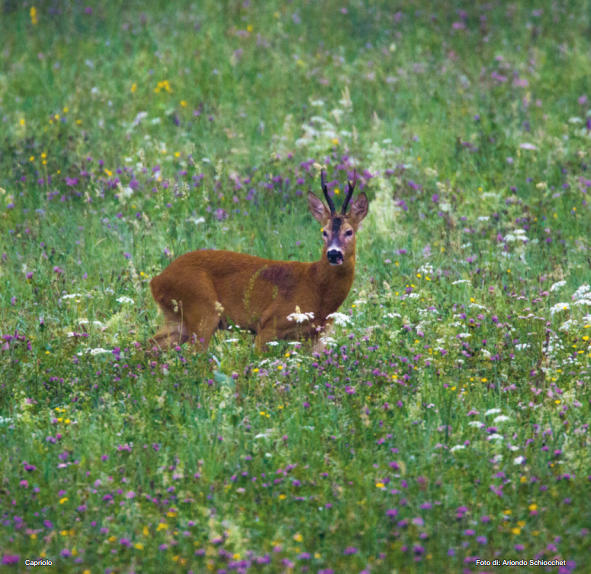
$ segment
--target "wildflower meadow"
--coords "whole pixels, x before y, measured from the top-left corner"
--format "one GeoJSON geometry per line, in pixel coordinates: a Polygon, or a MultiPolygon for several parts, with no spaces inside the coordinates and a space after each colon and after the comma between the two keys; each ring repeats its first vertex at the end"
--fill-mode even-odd
{"type": "MultiPolygon", "coordinates": [[[[0,8],[0,572],[103,573],[348,573],[591,572],[591,6],[590,0],[424,1],[195,0],[188,2],[5,0],[0,8]],[[252,335],[237,328],[216,332],[206,353],[187,343],[165,351],[148,344],[161,322],[148,282],[181,254],[198,249],[222,249],[282,260],[315,261],[322,252],[321,230],[308,209],[308,190],[320,195],[321,168],[338,206],[349,178],[369,197],[369,213],[358,233],[355,281],[320,349],[299,341],[277,341],[257,353],[252,335]]],[[[309,319],[296,302],[293,311],[298,322],[309,319]]]]}

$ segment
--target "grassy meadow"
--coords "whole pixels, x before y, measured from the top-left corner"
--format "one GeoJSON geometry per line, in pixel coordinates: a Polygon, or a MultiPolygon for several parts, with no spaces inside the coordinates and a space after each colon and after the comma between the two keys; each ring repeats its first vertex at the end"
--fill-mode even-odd
{"type": "Polygon", "coordinates": [[[198,0],[191,2],[4,1],[0,9],[0,572],[31,571],[25,560],[51,561],[55,572],[373,573],[501,572],[503,560],[520,561],[519,572],[591,572],[591,83],[591,1],[456,2],[198,0]],[[146,343],[161,323],[147,284],[180,254],[199,248],[227,249],[276,259],[312,261],[321,255],[321,234],[307,207],[306,192],[318,192],[322,165],[338,204],[348,175],[370,196],[370,212],[358,234],[356,280],[323,352],[284,341],[257,355],[252,335],[234,330],[217,332],[206,354],[187,345],[159,353],[146,343]]]}

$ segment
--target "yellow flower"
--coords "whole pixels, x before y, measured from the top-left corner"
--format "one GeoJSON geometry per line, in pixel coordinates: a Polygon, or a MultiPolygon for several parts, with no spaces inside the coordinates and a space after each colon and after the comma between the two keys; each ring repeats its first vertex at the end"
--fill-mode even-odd
{"type": "Polygon", "coordinates": [[[516,527],[511,530],[514,535],[516,535],[520,534],[521,530],[520,528],[516,527]]]}
{"type": "Polygon", "coordinates": [[[279,497],[280,500],[284,500],[286,497],[286,495],[284,494],[280,494],[279,497]]]}
{"type": "Polygon", "coordinates": [[[141,550],[145,547],[144,546],[142,543],[136,543],[134,546],[136,549],[141,550]]]}
{"type": "Polygon", "coordinates": [[[147,526],[144,526],[142,531],[144,536],[146,536],[146,537],[150,535],[150,532],[147,526]]]}
{"type": "Polygon", "coordinates": [[[530,504],[528,508],[530,511],[534,511],[537,510],[537,504],[533,503],[531,504],[530,504]]]}
{"type": "Polygon", "coordinates": [[[181,107],[185,107],[187,106],[187,102],[185,100],[181,100],[180,103],[181,107]]]}
{"type": "Polygon", "coordinates": [[[34,25],[34,26],[38,24],[38,17],[37,10],[35,6],[32,6],[30,9],[30,17],[32,25],[34,25]]]}
{"type": "Polygon", "coordinates": [[[249,25],[251,24],[247,25],[247,28],[246,28],[249,33],[253,31],[253,25],[249,25]]]}
{"type": "Polygon", "coordinates": [[[302,542],[303,541],[303,537],[300,533],[296,533],[293,537],[294,541],[298,542],[302,542]]]}
{"type": "Polygon", "coordinates": [[[385,486],[385,484],[381,482],[377,482],[379,483],[376,483],[376,487],[379,488],[384,488],[385,486]]]}
{"type": "Polygon", "coordinates": [[[63,497],[59,500],[59,504],[63,504],[68,501],[68,497],[63,497]]]}
{"type": "Polygon", "coordinates": [[[157,527],[157,531],[166,530],[168,528],[168,524],[162,522],[160,523],[159,523],[157,527]]]}
{"type": "Polygon", "coordinates": [[[131,93],[135,93],[137,89],[137,85],[134,81],[134,83],[132,83],[131,90],[130,88],[131,93]]]}

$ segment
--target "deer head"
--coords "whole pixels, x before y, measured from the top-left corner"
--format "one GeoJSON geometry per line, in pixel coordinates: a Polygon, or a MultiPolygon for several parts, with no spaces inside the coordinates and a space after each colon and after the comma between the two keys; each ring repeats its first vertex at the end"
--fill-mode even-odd
{"type": "Polygon", "coordinates": [[[324,244],[324,253],[329,264],[336,266],[345,264],[350,260],[354,260],[355,254],[355,234],[368,211],[368,200],[365,193],[361,193],[352,204],[350,209],[347,213],[348,206],[352,197],[356,182],[356,173],[352,182],[348,180],[346,195],[341,210],[337,213],[334,203],[328,192],[325,170],[321,171],[321,185],[328,207],[311,191],[308,195],[308,202],[310,210],[315,219],[322,225],[322,233],[324,244]]]}

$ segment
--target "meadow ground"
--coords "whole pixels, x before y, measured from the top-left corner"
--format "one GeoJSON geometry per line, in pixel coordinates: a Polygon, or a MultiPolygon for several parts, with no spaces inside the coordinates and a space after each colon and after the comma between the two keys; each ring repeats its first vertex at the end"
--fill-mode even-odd
{"type": "Polygon", "coordinates": [[[493,560],[528,561],[519,572],[591,572],[591,286],[591,5],[589,1],[457,2],[212,1],[159,3],[5,0],[0,21],[0,570],[25,571],[25,560],[49,560],[59,572],[498,572],[493,560]],[[370,213],[359,235],[356,281],[324,353],[284,342],[257,356],[251,334],[218,332],[206,355],[186,346],[158,354],[145,347],[160,322],[147,283],[180,253],[199,248],[223,248],[279,259],[316,260],[321,250],[320,231],[307,210],[305,193],[319,190],[319,167],[325,165],[335,196],[354,169],[370,199],[370,213]],[[560,560],[560,567],[530,562],[560,560]]]}

